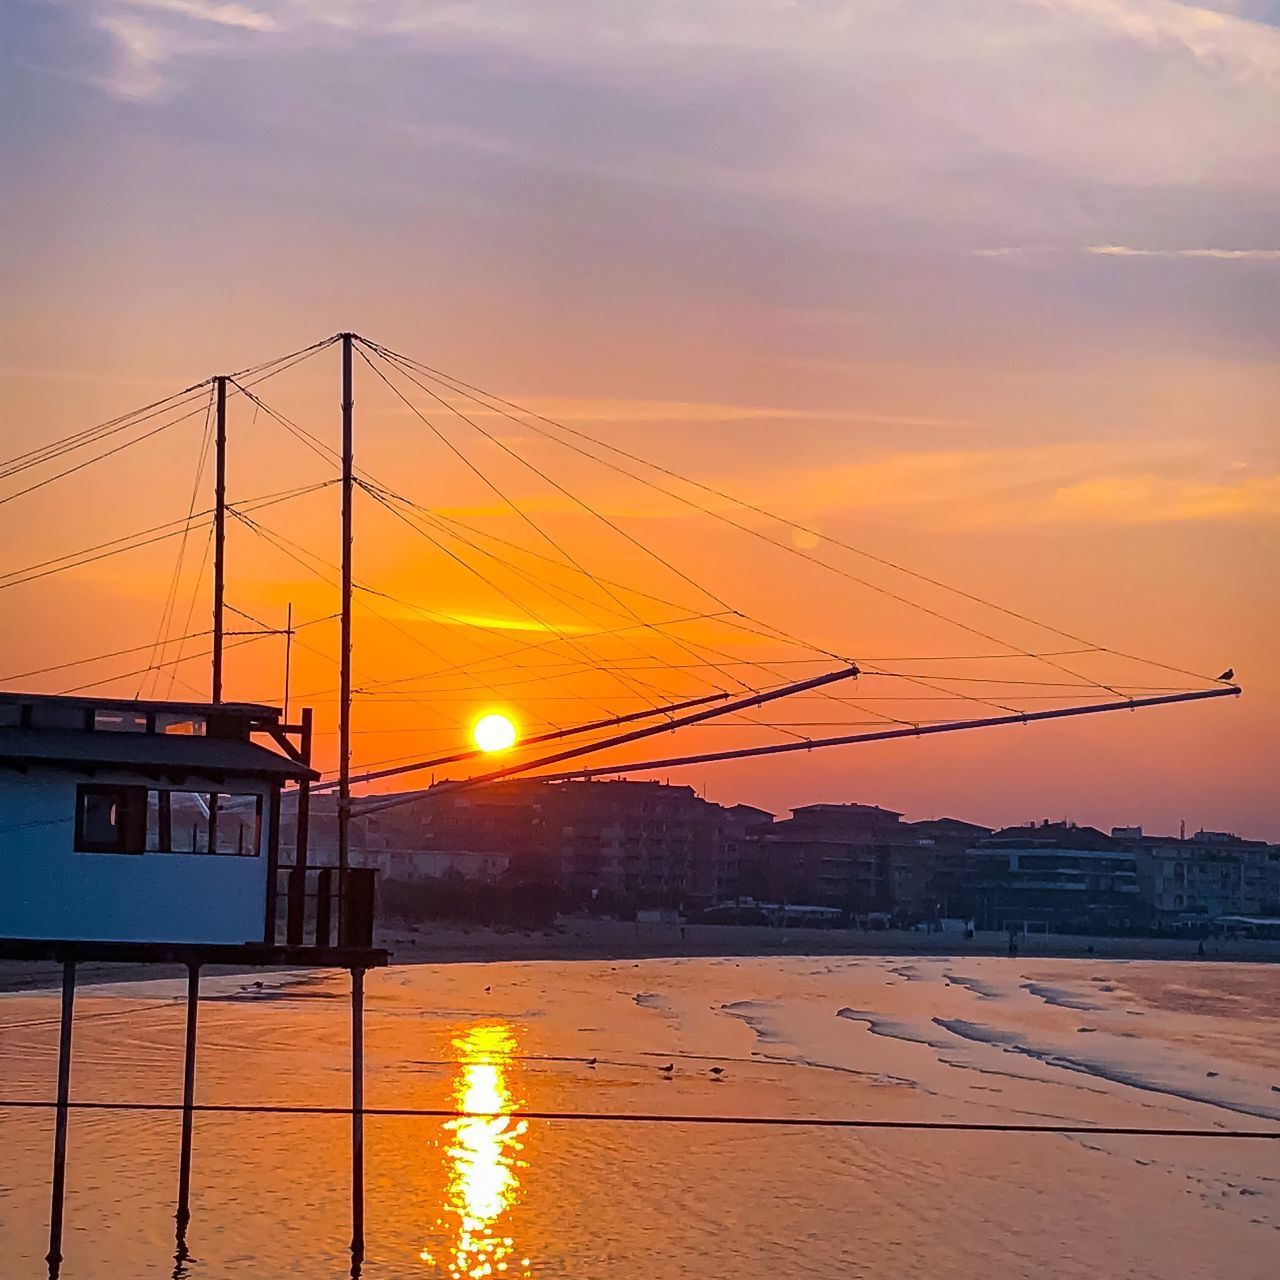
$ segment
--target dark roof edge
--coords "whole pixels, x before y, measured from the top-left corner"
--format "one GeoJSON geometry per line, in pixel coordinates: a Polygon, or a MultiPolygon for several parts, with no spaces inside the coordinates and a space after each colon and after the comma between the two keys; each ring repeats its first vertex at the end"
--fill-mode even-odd
{"type": "Polygon", "coordinates": [[[88,696],[77,694],[53,694],[0,690],[0,702],[30,702],[53,703],[118,710],[126,710],[196,712],[205,715],[223,713],[258,716],[278,720],[282,714],[281,708],[262,704],[243,702],[221,702],[127,699],[88,696]]]}

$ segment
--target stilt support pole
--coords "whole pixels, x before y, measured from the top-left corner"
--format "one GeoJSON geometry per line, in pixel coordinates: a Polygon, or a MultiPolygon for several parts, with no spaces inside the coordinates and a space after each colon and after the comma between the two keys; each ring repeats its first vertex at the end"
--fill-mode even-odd
{"type": "Polygon", "coordinates": [[[197,1028],[200,965],[191,962],[188,971],[183,1097],[178,1203],[175,1216],[181,1243],[181,1238],[190,1220],[190,1180],[196,1070],[197,1028]]]}
{"type": "Polygon", "coordinates": [[[50,1218],[50,1244],[46,1259],[51,1280],[56,1280],[62,1259],[61,1245],[63,1221],[73,1017],[76,968],[74,961],[67,960],[63,965],[56,1118],[50,1218]]]}
{"type": "Polygon", "coordinates": [[[364,1231],[364,1157],[363,1134],[364,1104],[364,1029],[363,1025],[364,969],[358,967],[351,969],[352,981],[352,1233],[351,1248],[354,1272],[363,1258],[365,1244],[364,1231]]]}

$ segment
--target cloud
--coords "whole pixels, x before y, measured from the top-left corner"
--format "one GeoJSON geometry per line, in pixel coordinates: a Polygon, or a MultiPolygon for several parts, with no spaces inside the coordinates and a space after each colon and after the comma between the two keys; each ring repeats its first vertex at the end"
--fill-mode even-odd
{"type": "Polygon", "coordinates": [[[529,617],[502,617],[494,615],[457,611],[443,612],[423,607],[415,608],[399,601],[382,598],[377,602],[379,615],[410,623],[428,624],[509,632],[549,634],[580,634],[591,630],[584,625],[553,620],[545,621],[529,617]]]}
{"type": "MultiPolygon", "coordinates": [[[[868,121],[945,130],[961,141],[996,111],[1004,128],[1026,138],[1017,150],[1036,156],[1063,138],[1063,124],[1110,116],[1112,128],[1089,128],[1093,153],[1104,156],[1133,131],[1157,120],[1176,138],[1180,131],[1169,111],[1178,97],[1193,99],[1182,146],[1195,145],[1206,124],[1207,89],[1218,99],[1207,120],[1235,109],[1206,78],[1255,86],[1280,83],[1280,31],[1240,14],[1162,0],[973,0],[964,6],[939,6],[931,0],[864,0],[859,5],[810,0],[653,0],[641,5],[582,0],[487,0],[484,4],[428,3],[421,0],[258,0],[254,4],[196,0],[89,0],[89,10],[109,30],[117,17],[165,22],[166,48],[149,63],[156,70],[187,55],[183,35],[202,27],[274,38],[290,50],[332,48],[336,36],[357,53],[359,42],[392,39],[407,53],[496,50],[511,62],[557,69],[564,80],[585,75],[630,86],[656,100],[673,91],[680,98],[693,68],[723,92],[712,100],[688,99],[711,115],[716,101],[734,101],[750,135],[767,144],[752,101],[774,108],[784,123],[795,101],[876,107],[868,121]],[[1179,82],[1181,62],[1200,69],[1200,85],[1179,82]],[[1173,63],[1166,75],[1146,73],[1143,62],[1173,63]]],[[[816,127],[799,152],[823,150],[845,134],[816,127]]],[[[511,137],[470,129],[477,146],[519,147],[511,137]]],[[[848,158],[862,171],[869,162],[858,128],[849,139],[848,158]]],[[[815,153],[809,180],[837,178],[815,153]]],[[[1168,142],[1146,148],[1148,164],[1170,155],[1168,142]]]]}
{"type": "Polygon", "coordinates": [[[1200,258],[1231,260],[1280,260],[1280,249],[1255,248],[1239,249],[1213,248],[1192,248],[1170,249],[1141,248],[1117,245],[1094,245],[1084,248],[1085,253],[1104,256],[1125,257],[1200,258]]]}
{"type": "Polygon", "coordinates": [[[159,27],[124,13],[107,13],[97,19],[96,25],[112,37],[114,44],[111,70],[98,82],[115,96],[134,101],[146,101],[162,97],[169,84],[163,68],[175,51],[175,45],[159,27]]]}
{"type": "MultiPolygon", "coordinates": [[[[816,423],[871,423],[882,425],[941,427],[966,427],[973,424],[961,419],[923,416],[874,414],[855,408],[806,408],[636,399],[554,399],[526,397],[519,402],[532,412],[562,422],[672,423],[676,424],[786,421],[816,423]]],[[[485,416],[489,411],[468,409],[469,416],[485,416]]]]}
{"type": "Polygon", "coordinates": [[[895,452],[843,466],[787,470],[774,475],[748,496],[764,507],[812,524],[810,513],[822,512],[829,527],[840,514],[919,511],[921,520],[940,528],[1020,527],[1045,523],[1144,524],[1189,521],[1280,520],[1280,471],[1253,472],[1246,463],[1224,466],[1200,446],[1149,446],[1139,442],[1084,441],[1005,448],[895,452]]]}
{"type": "Polygon", "coordinates": [[[1145,257],[1185,259],[1252,260],[1265,261],[1280,260],[1280,248],[1227,248],[1215,247],[1169,248],[1136,247],[1116,244],[1095,244],[1073,249],[1046,247],[1011,246],[975,249],[971,251],[974,257],[997,257],[1038,254],[1073,253],[1109,257],[1145,257]]]}
{"type": "Polygon", "coordinates": [[[1193,520],[1280,519],[1280,472],[1217,483],[1147,474],[1098,476],[1054,491],[1052,505],[1052,517],[1121,523],[1158,523],[1193,520]]]}
{"type": "Polygon", "coordinates": [[[175,16],[216,25],[262,32],[277,30],[277,22],[271,15],[238,3],[219,3],[214,0],[122,0],[128,8],[158,11],[175,16]]]}
{"type": "MultiPolygon", "coordinates": [[[[1268,459],[1225,461],[1200,442],[1092,439],[1000,447],[882,450],[852,461],[836,460],[822,465],[784,466],[704,477],[709,488],[731,496],[728,500],[634,466],[667,493],[622,477],[596,477],[587,490],[579,477],[569,483],[575,491],[590,492],[591,507],[615,523],[644,525],[691,522],[710,529],[705,511],[753,528],[773,527],[733,498],[834,534],[844,521],[888,519],[941,530],[1016,529],[1051,524],[1126,525],[1194,521],[1255,521],[1280,519],[1280,474],[1268,459]]],[[[558,536],[570,541],[595,521],[564,495],[538,487],[512,494],[522,511],[555,529],[558,536]]],[[[462,520],[519,524],[511,509],[493,504],[439,509],[441,515],[462,520]]],[[[787,535],[807,550],[817,545],[810,534],[787,535]]]]}
{"type": "Polygon", "coordinates": [[[1280,75],[1280,42],[1276,41],[1274,28],[1253,16],[1254,8],[1261,15],[1266,9],[1245,4],[1230,4],[1225,8],[1167,0],[1026,0],[1049,10],[1068,11],[1113,33],[1154,50],[1180,49],[1197,61],[1241,77],[1280,75]]]}
{"type": "Polygon", "coordinates": [[[279,28],[272,14],[237,3],[221,3],[216,0],[98,0],[91,12],[93,25],[112,39],[110,71],[88,78],[114,96],[138,103],[165,100],[174,88],[173,68],[176,63],[228,49],[231,42],[242,38],[269,35],[279,28]]]}

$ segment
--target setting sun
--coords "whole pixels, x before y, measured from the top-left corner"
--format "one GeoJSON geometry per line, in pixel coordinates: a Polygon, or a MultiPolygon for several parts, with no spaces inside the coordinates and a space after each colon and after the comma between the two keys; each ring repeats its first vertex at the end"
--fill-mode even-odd
{"type": "Polygon", "coordinates": [[[512,720],[501,713],[490,713],[483,716],[473,727],[472,734],[475,745],[481,750],[487,752],[498,752],[511,747],[517,739],[517,730],[512,720]]]}

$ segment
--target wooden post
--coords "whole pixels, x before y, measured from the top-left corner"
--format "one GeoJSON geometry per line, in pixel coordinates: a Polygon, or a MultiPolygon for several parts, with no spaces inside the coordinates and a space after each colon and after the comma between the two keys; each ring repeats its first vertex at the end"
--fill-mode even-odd
{"type": "Polygon", "coordinates": [[[275,944],[278,927],[278,893],[281,799],[279,787],[272,786],[268,800],[266,873],[267,877],[265,900],[264,943],[269,946],[275,944]]]}
{"type": "Polygon", "coordinates": [[[289,720],[290,687],[291,667],[291,652],[293,635],[292,618],[292,605],[289,601],[287,606],[285,636],[284,677],[282,719],[286,724],[289,720]]]}
{"type": "Polygon", "coordinates": [[[306,867],[294,867],[289,871],[287,879],[286,933],[285,940],[287,946],[300,946],[304,944],[305,931],[306,867]]]}
{"type": "MultiPolygon", "coordinates": [[[[288,901],[286,924],[286,941],[288,945],[302,945],[305,937],[305,900],[308,854],[311,782],[305,777],[299,783],[296,801],[294,864],[289,876],[288,901]]],[[[300,719],[299,752],[305,765],[311,766],[313,746],[313,713],[311,708],[302,708],[300,719]]]]}
{"type": "Polygon", "coordinates": [[[63,970],[53,1173],[51,1189],[50,1240],[47,1261],[51,1280],[56,1280],[62,1259],[61,1247],[63,1220],[69,1094],[76,965],[74,961],[64,959],[63,970]]]}
{"type": "Polygon", "coordinates": [[[176,1215],[180,1252],[185,1246],[184,1234],[191,1215],[189,1206],[191,1154],[193,1130],[193,1111],[196,1073],[197,1021],[199,991],[199,965],[191,962],[188,966],[188,977],[182,1121],[178,1199],[176,1215]]]}
{"type": "Polygon", "coordinates": [[[333,945],[334,940],[331,935],[331,911],[333,895],[333,870],[327,866],[318,870],[316,878],[315,946],[326,947],[333,945]]]}
{"type": "Polygon", "coordinates": [[[364,968],[354,966],[351,971],[352,979],[352,1230],[351,1250],[354,1272],[363,1258],[365,1244],[364,1231],[363,1066],[363,992],[364,968]]]}
{"type": "Polygon", "coordinates": [[[339,789],[337,819],[338,864],[340,893],[339,898],[338,939],[342,939],[342,894],[349,857],[351,697],[352,671],[352,529],[354,486],[353,463],[353,430],[352,333],[343,333],[341,337],[342,351],[342,527],[339,734],[339,789]]]}
{"type": "MultiPolygon", "coordinates": [[[[295,842],[295,867],[306,868],[308,860],[311,783],[309,779],[303,779],[299,785],[297,801],[295,842]]],[[[301,710],[300,751],[304,764],[310,767],[312,762],[313,740],[313,709],[308,707],[301,710]]]]}
{"type": "Polygon", "coordinates": [[[218,376],[214,379],[216,395],[214,539],[212,703],[222,702],[223,684],[223,628],[225,573],[226,462],[227,443],[226,432],[226,376],[218,376]]]}

